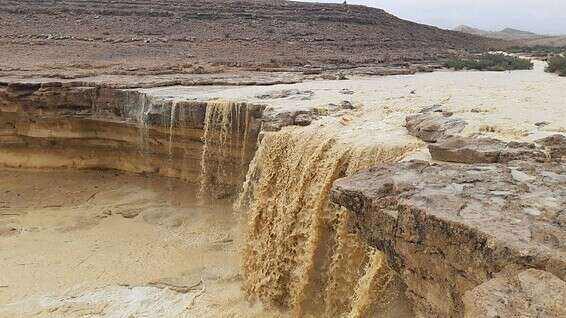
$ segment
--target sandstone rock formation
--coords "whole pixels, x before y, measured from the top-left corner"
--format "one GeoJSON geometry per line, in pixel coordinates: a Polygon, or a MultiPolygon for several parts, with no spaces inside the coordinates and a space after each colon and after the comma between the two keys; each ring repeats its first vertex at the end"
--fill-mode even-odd
{"type": "Polygon", "coordinates": [[[82,86],[78,83],[12,83],[0,85],[0,165],[12,167],[48,168],[68,167],[79,168],[115,169],[139,173],[150,173],[183,178],[197,184],[202,177],[203,169],[212,173],[208,178],[210,182],[216,182],[225,194],[234,194],[242,182],[249,162],[253,157],[261,125],[264,106],[241,103],[226,104],[225,112],[216,117],[207,115],[215,106],[223,103],[218,101],[202,102],[156,98],[134,90],[125,90],[101,87],[82,86]],[[209,143],[209,152],[215,153],[214,162],[221,162],[222,172],[212,168],[218,166],[206,158],[203,168],[203,147],[209,143]],[[206,119],[221,121],[222,126],[205,137],[206,119]],[[219,138],[223,141],[219,143],[211,141],[219,138]]]}
{"type": "MultiPolygon", "coordinates": [[[[392,266],[400,275],[407,286],[407,296],[412,300],[417,317],[462,317],[466,312],[463,298],[466,293],[487,282],[503,271],[514,272],[531,268],[551,273],[563,281],[566,277],[566,221],[565,217],[566,197],[566,176],[563,162],[540,163],[533,161],[516,161],[506,164],[433,164],[422,161],[413,161],[382,167],[377,167],[353,176],[336,181],[330,197],[334,203],[347,208],[356,220],[360,233],[372,245],[386,253],[392,266]]],[[[489,294],[497,291],[484,284],[473,298],[479,302],[487,287],[489,294]]],[[[523,293],[527,295],[532,291],[512,291],[509,297],[523,293]]],[[[503,312],[511,312],[515,310],[505,304],[503,312]]],[[[488,314],[473,317],[497,317],[488,314]]],[[[545,288],[536,293],[547,293],[545,288]]]]}
{"type": "Polygon", "coordinates": [[[558,161],[563,160],[566,153],[566,136],[557,134],[535,141],[535,143],[519,142],[505,142],[497,139],[489,138],[450,137],[439,142],[428,144],[428,148],[433,160],[449,162],[468,163],[503,163],[518,160],[534,160],[540,162],[554,160],[558,161]]]}

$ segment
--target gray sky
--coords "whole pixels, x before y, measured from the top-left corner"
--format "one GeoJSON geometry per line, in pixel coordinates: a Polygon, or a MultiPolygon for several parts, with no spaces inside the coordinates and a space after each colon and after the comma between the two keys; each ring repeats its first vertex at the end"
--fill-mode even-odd
{"type": "MultiPolygon", "coordinates": [[[[401,18],[450,29],[461,24],[488,30],[500,30],[506,27],[510,27],[545,34],[566,34],[566,0],[347,0],[351,4],[361,4],[381,8],[401,18]]],[[[301,0],[311,2],[341,3],[344,1],[332,0],[301,0]]]]}

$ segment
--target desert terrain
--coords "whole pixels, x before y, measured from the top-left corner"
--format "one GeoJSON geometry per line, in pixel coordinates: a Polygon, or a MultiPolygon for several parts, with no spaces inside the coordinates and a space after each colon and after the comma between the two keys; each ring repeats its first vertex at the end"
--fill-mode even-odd
{"type": "Polygon", "coordinates": [[[382,66],[383,62],[394,64],[411,62],[426,63],[457,49],[468,48],[484,48],[496,43],[483,38],[439,29],[402,20],[381,10],[359,6],[327,5],[286,1],[220,1],[200,0],[187,2],[181,1],[81,1],[4,1],[0,2],[0,49],[3,56],[0,66],[3,74],[30,74],[34,76],[81,77],[105,74],[140,74],[144,75],[216,73],[226,70],[285,70],[317,72],[321,69],[350,68],[357,66],[382,66]]]}
{"type": "Polygon", "coordinates": [[[283,1],[73,1],[0,1],[0,209],[0,317],[386,317],[390,318],[561,317],[566,315],[566,99],[564,78],[545,71],[546,62],[532,59],[533,69],[506,71],[453,71],[444,67],[445,60],[509,46],[508,42],[404,21],[380,9],[342,4],[319,4],[283,1]]]}

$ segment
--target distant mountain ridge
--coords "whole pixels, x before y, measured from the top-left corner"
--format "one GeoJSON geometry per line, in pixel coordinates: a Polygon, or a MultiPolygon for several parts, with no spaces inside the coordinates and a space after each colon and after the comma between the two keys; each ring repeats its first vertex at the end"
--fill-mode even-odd
{"type": "Polygon", "coordinates": [[[566,47],[566,35],[558,36],[543,35],[527,31],[510,28],[506,28],[500,31],[488,31],[464,25],[460,25],[453,30],[464,33],[481,36],[493,39],[499,39],[509,41],[514,41],[518,43],[518,45],[531,46],[541,46],[562,47],[566,47]]]}
{"type": "Polygon", "coordinates": [[[510,28],[506,28],[501,31],[500,32],[508,34],[522,35],[529,36],[541,36],[537,34],[532,32],[526,31],[510,28]]]}
{"type": "Polygon", "coordinates": [[[546,36],[537,34],[532,32],[526,31],[510,28],[506,28],[500,31],[488,31],[464,25],[460,25],[453,30],[457,31],[470,34],[478,35],[490,38],[500,39],[507,40],[517,40],[538,39],[548,37],[546,36]]]}

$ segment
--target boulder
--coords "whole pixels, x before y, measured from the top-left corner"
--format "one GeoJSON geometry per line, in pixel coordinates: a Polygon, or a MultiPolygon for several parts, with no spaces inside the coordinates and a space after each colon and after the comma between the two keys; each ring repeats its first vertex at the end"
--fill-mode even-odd
{"type": "Polygon", "coordinates": [[[466,163],[501,163],[516,160],[530,160],[545,161],[547,157],[543,151],[537,149],[533,143],[505,142],[497,139],[487,138],[450,137],[436,143],[427,145],[433,160],[449,162],[466,163]]]}
{"type": "Polygon", "coordinates": [[[283,127],[296,125],[299,126],[307,126],[311,124],[315,120],[319,118],[319,117],[314,110],[283,111],[277,111],[272,108],[267,108],[263,114],[262,119],[263,122],[262,131],[280,131],[283,127]]]}
{"type": "Polygon", "coordinates": [[[406,117],[406,127],[410,135],[414,136],[424,141],[433,143],[462,132],[466,125],[465,121],[461,119],[452,117],[451,113],[431,111],[412,115],[406,117]]]}

